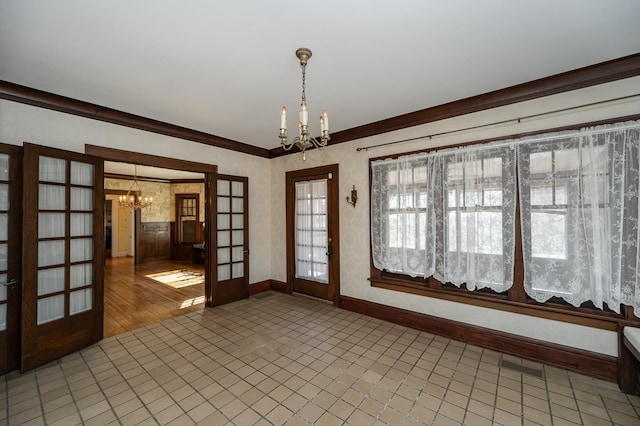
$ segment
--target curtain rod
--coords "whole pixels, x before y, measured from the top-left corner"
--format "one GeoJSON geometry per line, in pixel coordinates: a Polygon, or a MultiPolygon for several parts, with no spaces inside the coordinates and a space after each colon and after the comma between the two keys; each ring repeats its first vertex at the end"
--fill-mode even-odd
{"type": "Polygon", "coordinates": [[[480,129],[481,128],[504,124],[515,122],[519,123],[523,120],[540,117],[557,113],[604,104],[612,102],[634,98],[640,96],[640,92],[636,94],[629,95],[611,99],[589,103],[577,106],[569,107],[521,117],[503,120],[469,127],[421,136],[384,143],[356,148],[356,152],[365,151],[375,148],[392,145],[424,139],[431,139],[434,137],[446,135],[464,131],[480,129]]]}

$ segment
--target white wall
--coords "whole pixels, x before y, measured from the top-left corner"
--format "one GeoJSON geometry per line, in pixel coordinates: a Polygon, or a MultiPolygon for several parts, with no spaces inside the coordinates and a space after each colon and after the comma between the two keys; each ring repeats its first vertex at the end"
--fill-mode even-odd
{"type": "Polygon", "coordinates": [[[497,330],[614,356],[617,356],[617,335],[613,332],[479,307],[372,287],[368,281],[370,232],[369,227],[369,158],[502,136],[624,116],[640,113],[640,99],[620,101],[604,106],[589,107],[578,110],[486,128],[365,151],[357,152],[355,148],[464,128],[566,108],[634,94],[640,92],[640,77],[476,113],[328,147],[322,150],[310,151],[304,163],[300,153],[274,159],[271,164],[272,226],[272,278],[286,282],[285,200],[285,172],[339,162],[340,195],[341,294],[352,297],[497,330]],[[358,203],[355,209],[344,201],[354,184],[358,190],[358,203]]]}
{"type": "Polygon", "coordinates": [[[250,283],[271,279],[271,267],[270,250],[271,246],[270,189],[270,164],[268,159],[261,158],[179,139],[43,109],[0,99],[0,142],[17,145],[27,142],[83,153],[86,144],[95,145],[197,162],[217,165],[219,173],[249,177],[250,243],[250,283]]]}

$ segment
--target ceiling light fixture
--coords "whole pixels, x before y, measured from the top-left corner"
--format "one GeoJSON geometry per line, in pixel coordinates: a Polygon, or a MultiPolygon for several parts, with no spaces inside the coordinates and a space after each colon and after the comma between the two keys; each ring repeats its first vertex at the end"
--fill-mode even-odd
{"type": "Polygon", "coordinates": [[[308,114],[306,100],[306,68],[308,60],[312,55],[311,49],[303,48],[296,49],[296,55],[299,59],[302,70],[302,93],[301,108],[298,121],[299,133],[292,142],[288,142],[287,131],[286,106],[282,108],[280,130],[279,138],[285,151],[289,151],[293,146],[297,146],[303,152],[303,160],[306,160],[306,149],[311,147],[320,148],[326,146],[329,139],[330,140],[328,115],[326,109],[320,119],[321,135],[319,140],[309,136],[308,125],[308,114]]]}
{"type": "Polygon", "coordinates": [[[130,188],[125,196],[119,196],[119,204],[121,207],[133,209],[133,210],[151,207],[152,203],[152,197],[142,197],[142,192],[139,187],[137,179],[137,165],[134,165],[134,180],[130,188]]]}

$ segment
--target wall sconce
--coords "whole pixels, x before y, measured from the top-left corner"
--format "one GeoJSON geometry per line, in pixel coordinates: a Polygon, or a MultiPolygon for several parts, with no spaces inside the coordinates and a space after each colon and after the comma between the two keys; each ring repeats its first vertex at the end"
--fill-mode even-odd
{"type": "Polygon", "coordinates": [[[351,190],[351,194],[350,198],[348,195],[346,198],[347,203],[351,205],[355,208],[355,207],[357,200],[357,191],[355,187],[355,185],[353,185],[353,189],[351,190]]]}

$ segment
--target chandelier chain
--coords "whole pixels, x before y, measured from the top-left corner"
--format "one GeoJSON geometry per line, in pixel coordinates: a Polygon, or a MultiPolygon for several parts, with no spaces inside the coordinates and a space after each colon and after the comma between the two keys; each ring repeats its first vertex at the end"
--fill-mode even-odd
{"type": "Polygon", "coordinates": [[[302,103],[306,104],[306,64],[303,64],[301,65],[302,69],[302,103]]]}

